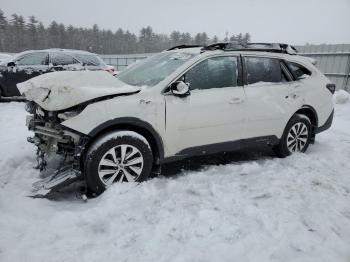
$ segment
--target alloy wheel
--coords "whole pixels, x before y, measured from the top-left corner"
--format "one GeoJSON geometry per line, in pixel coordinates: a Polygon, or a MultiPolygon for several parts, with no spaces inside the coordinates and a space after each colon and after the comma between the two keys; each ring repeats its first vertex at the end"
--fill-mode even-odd
{"type": "Polygon", "coordinates": [[[303,152],[304,149],[307,144],[309,133],[307,126],[302,122],[298,122],[293,125],[289,131],[287,137],[287,147],[290,152],[303,152]]]}
{"type": "Polygon", "coordinates": [[[107,186],[111,185],[114,182],[132,182],[137,180],[141,173],[143,169],[144,161],[143,157],[140,151],[135,147],[131,145],[126,144],[122,144],[114,147],[107,151],[101,159],[99,163],[98,170],[98,174],[102,183],[103,183],[107,186]]]}

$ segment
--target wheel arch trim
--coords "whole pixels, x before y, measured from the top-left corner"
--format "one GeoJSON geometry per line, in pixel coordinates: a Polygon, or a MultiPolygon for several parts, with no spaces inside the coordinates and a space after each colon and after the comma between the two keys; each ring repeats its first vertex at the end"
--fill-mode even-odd
{"type": "Polygon", "coordinates": [[[309,115],[305,114],[305,110],[306,110],[312,113],[313,119],[310,119],[311,122],[313,126],[313,128],[317,128],[318,126],[318,115],[316,111],[313,106],[308,105],[304,105],[296,111],[293,115],[297,114],[298,113],[299,113],[303,114],[307,116],[309,115]]]}
{"type": "Polygon", "coordinates": [[[89,132],[88,135],[93,140],[98,136],[102,134],[111,130],[121,128],[119,129],[124,129],[137,132],[144,136],[147,140],[151,139],[150,143],[152,148],[157,150],[156,154],[161,162],[164,158],[164,144],[162,139],[159,134],[151,124],[142,120],[138,118],[132,117],[124,117],[120,118],[117,118],[109,120],[99,125],[89,132]]]}

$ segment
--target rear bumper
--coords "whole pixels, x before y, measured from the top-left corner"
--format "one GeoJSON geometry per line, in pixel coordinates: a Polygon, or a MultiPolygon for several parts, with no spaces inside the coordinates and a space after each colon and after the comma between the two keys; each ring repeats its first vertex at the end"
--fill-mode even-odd
{"type": "Polygon", "coordinates": [[[334,109],[333,109],[330,115],[324,125],[323,125],[319,127],[317,127],[314,129],[314,133],[317,134],[326,130],[330,128],[332,124],[333,120],[334,113],[334,109]]]}

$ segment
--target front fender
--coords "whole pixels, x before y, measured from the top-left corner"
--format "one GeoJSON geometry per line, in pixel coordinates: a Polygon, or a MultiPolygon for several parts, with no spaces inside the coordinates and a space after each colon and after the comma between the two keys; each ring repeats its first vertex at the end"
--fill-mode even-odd
{"type": "Polygon", "coordinates": [[[92,137],[96,136],[105,130],[123,125],[123,129],[128,126],[145,129],[155,137],[157,141],[157,147],[162,148],[166,148],[166,145],[163,146],[162,137],[164,137],[165,129],[165,101],[159,97],[150,94],[148,97],[139,93],[134,95],[117,97],[111,99],[90,104],[79,114],[61,123],[62,125],[86,135],[92,137]]]}

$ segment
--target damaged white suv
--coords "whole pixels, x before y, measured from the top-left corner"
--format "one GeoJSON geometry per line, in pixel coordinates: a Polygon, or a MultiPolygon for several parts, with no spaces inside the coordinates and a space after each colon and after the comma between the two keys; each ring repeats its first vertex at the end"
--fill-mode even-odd
{"type": "Polygon", "coordinates": [[[106,72],[59,72],[46,74],[17,85],[29,101],[26,106],[28,113],[27,125],[36,135],[27,139],[38,147],[38,168],[43,169],[49,157],[59,155],[63,157],[62,166],[56,173],[37,186],[42,190],[53,190],[78,179],[85,180],[88,189],[97,194],[102,192],[114,182],[144,181],[164,163],[189,157],[233,150],[249,144],[265,144],[272,147],[279,156],[283,157],[295,152],[304,152],[315,139],[316,134],[330,127],[333,116],[332,94],[336,88],[312,63],[308,58],[296,55],[293,47],[282,44],[256,44],[240,45],[233,43],[220,43],[204,47],[179,46],[157,54],[132,66],[119,74],[117,79],[106,72]]]}

